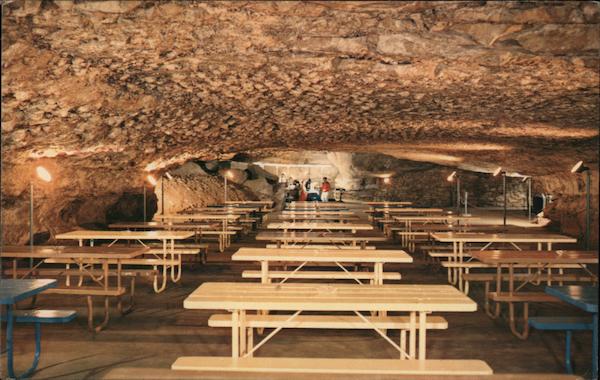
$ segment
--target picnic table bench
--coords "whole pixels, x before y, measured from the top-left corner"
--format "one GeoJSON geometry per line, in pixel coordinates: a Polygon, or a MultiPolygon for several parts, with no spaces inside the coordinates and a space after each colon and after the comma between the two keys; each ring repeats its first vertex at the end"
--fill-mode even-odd
{"type": "Polygon", "coordinates": [[[146,246],[144,242],[151,241],[161,241],[163,249],[161,254],[153,254],[157,258],[152,259],[142,258],[129,259],[128,264],[133,265],[151,266],[155,271],[158,267],[162,267],[162,284],[159,285],[158,275],[154,276],[153,286],[156,293],[163,292],[166,287],[168,279],[168,271],[170,268],[171,274],[171,281],[178,282],[181,278],[181,255],[175,251],[175,242],[185,240],[194,236],[194,231],[188,231],[155,230],[151,231],[118,231],[110,230],[106,231],[90,230],[77,230],[66,233],[56,234],[55,239],[77,240],[80,246],[84,246],[84,241],[89,240],[90,246],[94,246],[94,240],[112,240],[109,247],[120,240],[131,240],[139,242],[142,246],[146,246]],[[166,257],[170,254],[170,258],[166,257]]]}
{"type": "Polygon", "coordinates": [[[291,230],[319,231],[319,230],[330,231],[349,231],[354,234],[358,231],[368,231],[373,229],[373,226],[369,224],[349,223],[321,222],[272,222],[267,225],[267,229],[272,229],[283,230],[283,232],[287,232],[291,230]]]}
{"type": "MultiPolygon", "coordinates": [[[[476,304],[453,287],[441,285],[393,285],[363,286],[356,284],[266,284],[240,283],[207,283],[203,284],[185,299],[184,307],[188,309],[231,310],[232,348],[232,357],[188,357],[178,358],[171,368],[178,370],[204,370],[288,372],[307,372],[319,370],[330,373],[343,372],[348,360],[342,362],[337,359],[294,359],[294,363],[287,358],[254,358],[252,354],[282,329],[289,325],[304,311],[339,312],[353,312],[358,319],[375,330],[400,353],[400,357],[408,360],[388,359],[377,362],[379,370],[375,370],[371,364],[374,359],[364,360],[360,366],[352,366],[350,373],[400,373],[434,373],[438,370],[461,367],[466,372],[473,370],[473,366],[477,367],[476,373],[492,373],[484,362],[458,361],[426,361],[426,337],[427,315],[432,312],[467,312],[476,310],[476,304]],[[361,312],[378,310],[408,312],[408,350],[404,350],[388,337],[361,312]],[[248,318],[259,321],[262,317],[246,315],[248,310],[294,311],[292,315],[286,315],[285,319],[269,316],[271,326],[278,326],[260,342],[248,350],[248,318]],[[320,365],[314,366],[314,360],[322,360],[320,365]],[[417,330],[419,344],[417,353],[417,330]],[[404,366],[396,363],[409,363],[404,366]],[[422,363],[421,368],[415,363],[422,363]],[[230,359],[243,360],[237,362],[230,359]]],[[[304,320],[307,326],[314,326],[317,321],[304,320]]],[[[318,322],[327,326],[327,321],[322,320],[318,322]]]]}
{"type": "MultiPolygon", "coordinates": [[[[554,243],[576,243],[577,239],[562,235],[552,234],[501,233],[471,232],[461,233],[445,232],[436,232],[431,234],[432,238],[443,243],[451,243],[453,247],[453,254],[450,258],[451,262],[464,263],[464,253],[466,244],[477,243],[482,243],[486,244],[479,250],[484,251],[495,244],[509,244],[517,250],[523,250],[518,244],[537,244],[538,251],[542,250],[544,244],[546,244],[547,250],[551,250],[554,243]]],[[[465,286],[463,278],[464,269],[459,265],[452,268],[448,268],[448,276],[450,284],[458,284],[459,289],[464,290],[465,286]]]]}
{"type": "Polygon", "coordinates": [[[114,247],[41,246],[3,246],[1,256],[3,258],[9,258],[13,260],[12,276],[15,280],[20,273],[22,278],[34,275],[43,276],[65,276],[65,285],[47,290],[45,294],[81,295],[86,297],[88,313],[88,328],[92,331],[99,332],[107,326],[110,318],[109,297],[117,297],[117,309],[123,316],[132,310],[134,302],[135,280],[137,273],[127,273],[122,267],[130,261],[136,260],[149,250],[145,247],[132,247],[128,248],[114,247]],[[104,297],[104,319],[98,326],[94,326],[93,317],[93,297],[104,297]],[[126,288],[122,283],[122,277],[131,277],[130,290],[130,301],[128,307],[123,307],[122,296],[126,294],[126,288]],[[25,268],[19,271],[16,262],[23,259],[39,259],[38,263],[30,268],[25,268]],[[56,269],[40,268],[43,263],[58,264],[64,264],[67,268],[58,270],[56,269]],[[83,286],[84,278],[90,279],[95,286],[83,286]],[[71,276],[79,276],[79,282],[75,285],[71,285],[71,276]],[[100,265],[102,269],[95,269],[93,265],[100,265]],[[70,269],[71,265],[75,265],[78,269],[70,269]],[[113,285],[110,278],[114,278],[113,285]]]}
{"type": "Polygon", "coordinates": [[[483,264],[496,268],[496,274],[489,274],[486,284],[486,313],[492,318],[497,318],[500,314],[501,303],[508,303],[509,309],[509,324],[514,335],[522,339],[527,339],[529,332],[528,312],[529,302],[560,302],[557,298],[543,292],[520,291],[526,284],[539,285],[543,279],[549,284],[553,281],[581,280],[598,281],[597,275],[586,269],[585,264],[594,264],[598,262],[598,253],[593,251],[560,251],[486,251],[472,252],[472,256],[483,264]],[[522,331],[518,331],[516,324],[515,303],[523,303],[523,324],[522,331]],[[564,275],[560,270],[569,267],[580,268],[586,273],[585,277],[578,278],[571,275],[564,275]],[[514,272],[517,267],[526,268],[527,272],[519,276],[514,272]],[[496,282],[495,292],[490,291],[488,284],[491,280],[496,282]],[[507,278],[508,289],[503,291],[503,278],[507,278]],[[492,312],[489,301],[495,302],[495,307],[492,312]],[[553,268],[559,268],[558,274],[551,273],[553,268]],[[515,283],[520,280],[520,284],[515,283]]]}
{"type": "Polygon", "coordinates": [[[359,246],[364,250],[368,242],[381,241],[387,241],[386,237],[382,235],[370,234],[364,234],[358,233],[354,234],[342,232],[278,232],[267,231],[258,233],[255,240],[260,241],[268,241],[275,242],[278,247],[300,247],[311,244],[332,244],[336,246],[359,246]]]}
{"type": "MultiPolygon", "coordinates": [[[[260,263],[261,271],[245,271],[247,278],[260,278],[262,283],[269,283],[271,279],[282,278],[281,284],[290,278],[317,279],[350,279],[362,284],[361,279],[369,279],[373,284],[381,285],[386,276],[382,266],[386,263],[412,263],[412,257],[400,250],[376,250],[366,255],[361,250],[316,249],[303,249],[283,248],[279,249],[257,248],[240,248],[232,257],[232,261],[256,261],[260,263]],[[342,270],[341,272],[307,271],[300,271],[308,262],[321,263],[333,263],[342,270]],[[289,262],[300,263],[296,270],[289,272],[274,272],[268,266],[274,262],[289,262]],[[372,273],[366,272],[350,272],[345,268],[344,263],[374,263],[374,269],[372,273]]],[[[388,275],[387,279],[400,279],[399,273],[394,275],[388,275]]]]}
{"type": "Polygon", "coordinates": [[[7,373],[8,378],[27,378],[34,372],[37,367],[41,353],[41,324],[57,324],[67,323],[73,320],[76,316],[76,312],[71,310],[14,310],[15,304],[28,298],[33,297],[56,286],[57,281],[50,279],[2,279],[0,282],[0,306],[4,305],[6,308],[6,314],[0,316],[0,320],[7,322],[6,334],[7,373]],[[33,323],[35,327],[35,348],[34,359],[30,367],[25,372],[20,375],[16,375],[14,369],[14,360],[13,356],[14,348],[14,343],[13,336],[15,323],[33,323]]]}

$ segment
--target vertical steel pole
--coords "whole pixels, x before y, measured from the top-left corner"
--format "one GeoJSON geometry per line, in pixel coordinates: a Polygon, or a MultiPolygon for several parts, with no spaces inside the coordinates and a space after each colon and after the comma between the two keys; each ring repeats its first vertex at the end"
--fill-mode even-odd
{"type": "Polygon", "coordinates": [[[147,205],[146,192],[146,185],[144,182],[143,189],[143,222],[146,222],[147,218],[147,208],[146,203],[147,205]]]}
{"type": "Polygon", "coordinates": [[[464,196],[465,201],[464,208],[464,214],[467,215],[468,215],[468,192],[465,191],[464,196]]]}
{"type": "Polygon", "coordinates": [[[590,245],[591,223],[591,209],[590,211],[591,205],[591,170],[588,169],[586,172],[587,176],[586,187],[586,233],[585,246],[586,250],[590,250],[590,245]]]}
{"type": "Polygon", "coordinates": [[[457,213],[460,214],[460,180],[457,175],[456,180],[456,199],[457,203],[456,207],[457,209],[457,213]]]}
{"type": "Polygon", "coordinates": [[[506,227],[507,221],[507,201],[506,182],[506,173],[503,172],[502,174],[503,178],[503,191],[504,205],[503,219],[503,223],[504,227],[506,227]]]}
{"type": "Polygon", "coordinates": [[[161,215],[165,216],[164,215],[165,211],[165,206],[164,199],[165,201],[164,192],[164,177],[165,176],[161,177],[161,215]]]}
{"type": "Polygon", "coordinates": [[[532,177],[529,177],[528,180],[528,190],[527,201],[528,217],[528,221],[531,221],[531,208],[532,198],[531,200],[532,192],[532,177]]]}
{"type": "Polygon", "coordinates": [[[30,182],[30,205],[29,212],[30,242],[30,248],[32,252],[33,250],[34,243],[33,224],[34,201],[34,199],[33,190],[34,192],[33,184],[34,183],[30,182]]]}
{"type": "Polygon", "coordinates": [[[224,203],[228,202],[227,201],[227,174],[225,174],[224,177],[224,203]]]}
{"type": "MultiPolygon", "coordinates": [[[[30,182],[30,206],[29,213],[30,241],[30,251],[33,252],[34,242],[33,224],[34,202],[34,196],[33,192],[34,190],[33,186],[33,182],[30,182]]],[[[29,267],[32,268],[33,266],[33,258],[29,258],[29,267]]]]}

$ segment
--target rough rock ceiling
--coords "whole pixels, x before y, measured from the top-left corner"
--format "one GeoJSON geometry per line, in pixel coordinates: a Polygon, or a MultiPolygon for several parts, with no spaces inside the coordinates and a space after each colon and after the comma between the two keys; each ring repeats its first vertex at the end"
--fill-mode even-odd
{"type": "Polygon", "coordinates": [[[305,2],[282,2],[52,1],[16,1],[3,5],[2,68],[2,142],[4,167],[42,158],[58,157],[64,164],[79,168],[154,169],[191,158],[215,158],[227,153],[266,148],[303,148],[380,151],[404,158],[486,169],[499,163],[518,171],[542,174],[565,168],[577,158],[598,163],[600,12],[598,2],[305,2]]]}

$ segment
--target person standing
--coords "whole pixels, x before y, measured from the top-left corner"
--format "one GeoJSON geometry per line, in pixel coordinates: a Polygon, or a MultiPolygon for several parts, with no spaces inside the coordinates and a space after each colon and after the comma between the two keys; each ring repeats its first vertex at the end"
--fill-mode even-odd
{"type": "Polygon", "coordinates": [[[321,186],[321,201],[324,202],[328,202],[328,198],[331,186],[329,182],[328,181],[327,177],[324,177],[321,186]]]}

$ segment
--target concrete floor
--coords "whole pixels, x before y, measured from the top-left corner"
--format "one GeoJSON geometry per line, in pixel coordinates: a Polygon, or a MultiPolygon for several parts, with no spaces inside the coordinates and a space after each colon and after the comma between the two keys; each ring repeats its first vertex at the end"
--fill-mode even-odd
{"type": "MultiPolygon", "coordinates": [[[[234,243],[224,254],[210,253],[209,264],[186,269],[180,284],[170,284],[165,292],[156,295],[149,284],[140,279],[136,292],[136,309],[129,315],[122,317],[113,309],[110,328],[96,335],[87,330],[84,298],[47,295],[39,298],[38,306],[42,308],[69,308],[79,311],[78,319],[71,324],[42,326],[43,352],[35,379],[91,379],[100,377],[114,367],[151,367],[168,368],[178,357],[191,355],[230,356],[230,330],[222,328],[209,328],[207,324],[208,316],[221,310],[209,311],[184,310],[182,306],[184,298],[204,281],[241,281],[241,270],[258,265],[247,263],[232,263],[229,256],[241,246],[260,246],[251,236],[234,243]]],[[[480,306],[476,313],[442,313],[449,323],[448,330],[428,332],[428,358],[451,359],[480,359],[486,361],[496,373],[563,373],[564,334],[560,333],[533,331],[527,341],[513,337],[504,319],[490,320],[480,306]]],[[[393,348],[373,331],[327,330],[284,330],[256,353],[260,356],[390,358],[398,355],[393,348]]],[[[402,283],[446,284],[446,274],[420,259],[421,255],[415,255],[416,262],[410,265],[386,266],[386,270],[399,270],[403,276],[402,283]]],[[[33,327],[19,325],[15,332],[15,361],[17,370],[30,365],[33,349],[33,327]]],[[[574,333],[573,356],[576,374],[585,374],[589,369],[591,361],[591,332],[574,333]]],[[[566,306],[548,305],[532,305],[532,315],[577,314],[576,310],[566,306]]],[[[482,290],[476,285],[470,296],[482,305],[482,290]]],[[[390,243],[380,248],[399,248],[390,243]]],[[[391,332],[391,338],[398,339],[397,332],[391,332]]],[[[2,355],[2,365],[7,359],[2,355]]],[[[98,313],[101,307],[97,301],[98,313]]]]}

